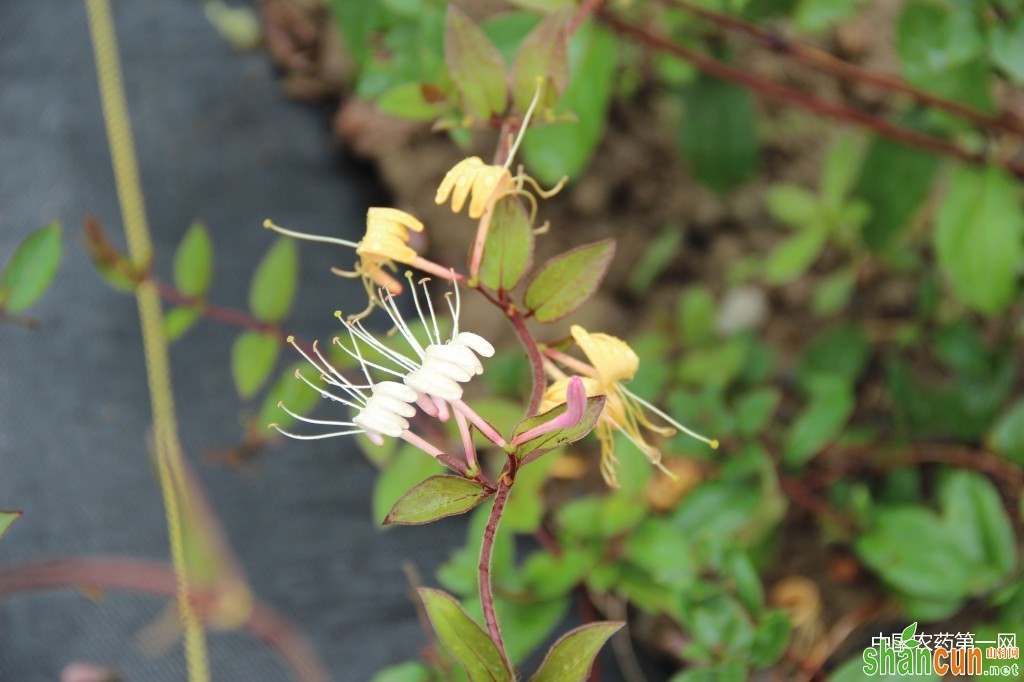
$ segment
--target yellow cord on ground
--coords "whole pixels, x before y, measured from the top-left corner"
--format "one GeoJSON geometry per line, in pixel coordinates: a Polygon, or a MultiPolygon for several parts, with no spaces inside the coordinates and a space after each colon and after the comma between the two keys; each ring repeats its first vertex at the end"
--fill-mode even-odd
{"type": "MultiPolygon", "coordinates": [[[[185,559],[181,504],[188,504],[181,449],[178,436],[167,346],[160,300],[154,285],[146,280],[136,288],[154,425],[154,439],[160,484],[164,502],[173,564],[178,583],[177,601],[185,636],[185,650],[189,682],[208,682],[210,678],[204,628],[194,609],[185,559]]],[[[137,267],[148,267],[152,251],[130,122],[123,84],[115,30],[108,0],[86,0],[98,76],[103,111],[129,255],[137,267]]]]}

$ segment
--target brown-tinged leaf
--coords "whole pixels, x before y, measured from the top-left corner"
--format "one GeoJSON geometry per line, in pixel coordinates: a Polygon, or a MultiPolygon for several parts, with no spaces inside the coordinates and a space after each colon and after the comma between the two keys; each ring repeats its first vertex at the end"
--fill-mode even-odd
{"type": "Polygon", "coordinates": [[[498,50],[480,28],[464,13],[453,5],[449,5],[446,18],[445,39],[445,61],[450,75],[459,93],[465,113],[479,119],[485,119],[505,111],[507,99],[507,84],[504,60],[498,50]]]}
{"type": "Polygon", "coordinates": [[[383,520],[383,525],[419,525],[467,512],[476,506],[489,495],[481,483],[458,476],[448,475],[437,475],[424,480],[408,491],[392,508],[387,517],[383,520]]]}
{"type": "Polygon", "coordinates": [[[423,602],[432,626],[439,639],[451,655],[464,667],[470,682],[512,682],[513,676],[505,664],[499,651],[489,636],[466,612],[456,599],[442,590],[421,587],[418,591],[423,602]]]}
{"type": "Polygon", "coordinates": [[[543,108],[554,106],[569,83],[568,35],[567,24],[573,12],[573,7],[563,7],[547,16],[524,40],[518,49],[512,71],[513,102],[516,108],[522,111],[527,109],[536,91],[538,78],[543,79],[545,91],[540,104],[543,108]]]}
{"type": "Polygon", "coordinates": [[[615,240],[609,239],[576,248],[551,258],[534,274],[527,286],[523,302],[539,322],[545,323],[557,321],[579,308],[593,295],[605,276],[615,252],[615,240]]]}

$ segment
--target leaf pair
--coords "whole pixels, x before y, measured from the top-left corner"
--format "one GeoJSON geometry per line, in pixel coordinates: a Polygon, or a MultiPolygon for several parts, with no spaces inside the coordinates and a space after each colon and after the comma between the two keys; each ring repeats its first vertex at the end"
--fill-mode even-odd
{"type": "Polygon", "coordinates": [[[527,36],[518,49],[510,75],[506,71],[506,65],[500,52],[477,24],[452,4],[448,9],[445,31],[445,62],[459,95],[464,114],[482,120],[504,115],[509,103],[509,82],[511,81],[512,104],[519,112],[527,109],[536,91],[538,77],[544,84],[544,98],[541,104],[545,107],[553,106],[568,83],[568,53],[566,24],[571,14],[571,8],[565,8],[549,15],[527,36]]]}
{"type": "MultiPolygon", "coordinates": [[[[511,682],[516,678],[492,639],[468,614],[455,598],[441,590],[421,588],[419,593],[437,637],[448,651],[464,668],[471,682],[511,682]]],[[[607,639],[621,628],[624,623],[614,622],[602,622],[581,626],[567,633],[552,646],[537,672],[530,678],[530,682],[584,682],[588,677],[595,658],[607,639]]]]}

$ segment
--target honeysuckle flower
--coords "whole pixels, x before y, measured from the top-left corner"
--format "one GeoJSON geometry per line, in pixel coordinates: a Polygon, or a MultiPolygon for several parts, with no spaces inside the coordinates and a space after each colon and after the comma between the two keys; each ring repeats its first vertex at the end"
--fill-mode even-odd
{"type": "Polygon", "coordinates": [[[264,227],[294,238],[349,247],[354,249],[359,258],[356,268],[350,271],[332,268],[334,273],[344,277],[363,278],[371,304],[360,316],[365,316],[375,304],[374,291],[378,287],[396,295],[402,293],[403,287],[388,271],[396,268],[396,263],[405,264],[446,279],[455,277],[452,271],[421,257],[409,244],[410,232],[423,232],[424,224],[409,213],[394,208],[382,207],[372,207],[367,210],[366,233],[359,242],[321,235],[309,234],[281,227],[269,220],[264,221],[264,227]]]}
{"type": "Polygon", "coordinates": [[[355,351],[368,384],[354,384],[329,362],[314,342],[313,353],[316,359],[305,351],[289,336],[287,340],[319,373],[319,377],[324,383],[341,391],[345,397],[319,387],[297,370],[295,376],[325,398],[342,404],[357,411],[356,415],[349,421],[311,419],[297,414],[280,402],[278,406],[295,419],[310,424],[344,427],[339,431],[308,435],[295,434],[280,428],[276,423],[269,426],[286,436],[301,440],[314,440],[354,434],[364,434],[377,445],[383,445],[385,436],[399,438],[410,428],[408,420],[417,412],[413,405],[418,397],[414,391],[402,383],[391,381],[373,382],[367,366],[380,367],[362,358],[357,345],[355,351]]]}
{"type": "Polygon", "coordinates": [[[453,319],[453,328],[449,339],[442,339],[425,278],[420,283],[424,289],[429,315],[425,314],[415,287],[411,287],[413,300],[427,337],[426,345],[420,342],[403,318],[393,295],[386,291],[379,292],[383,306],[398,332],[408,344],[415,357],[410,357],[393,349],[377,339],[357,320],[345,320],[338,314],[354,339],[359,339],[382,354],[395,364],[398,369],[380,368],[401,379],[404,385],[415,392],[417,405],[428,414],[446,421],[450,415],[449,405],[467,418],[491,440],[504,447],[504,440],[493,428],[462,401],[464,384],[484,371],[479,357],[492,357],[495,348],[484,338],[474,333],[459,330],[461,303],[457,282],[454,288],[454,305],[451,297],[445,297],[453,319]]]}
{"type": "Polygon", "coordinates": [[[438,205],[445,203],[451,195],[451,208],[454,213],[459,213],[469,196],[470,202],[468,216],[476,220],[492,209],[497,200],[516,189],[510,170],[503,166],[485,164],[481,158],[473,156],[461,161],[449,170],[439,186],[435,199],[438,205]]]}
{"type": "MultiPolygon", "coordinates": [[[[662,436],[672,436],[677,430],[717,448],[719,441],[706,438],[687,428],[653,405],[630,391],[623,385],[634,377],[639,367],[639,358],[626,342],[616,337],[602,333],[590,333],[578,325],[573,325],[570,330],[573,338],[589,361],[588,365],[560,353],[551,353],[562,364],[585,375],[581,377],[587,396],[606,395],[606,402],[598,423],[594,430],[601,444],[601,472],[609,486],[618,487],[616,472],[618,461],[614,452],[614,431],[621,431],[655,466],[672,475],[661,463],[661,451],[646,441],[642,428],[662,436]],[[651,411],[671,426],[655,425],[644,411],[651,411]]],[[[540,410],[545,411],[565,401],[570,378],[559,377],[546,389],[540,410]]]]}
{"type": "Polygon", "coordinates": [[[545,190],[531,177],[523,172],[521,167],[514,177],[511,172],[511,166],[541,95],[544,81],[539,77],[535,95],[520,125],[518,134],[509,149],[506,162],[502,165],[486,164],[481,158],[474,156],[463,159],[447,172],[439,186],[435,198],[435,204],[442,205],[451,197],[451,207],[454,213],[459,213],[469,198],[468,217],[480,220],[470,262],[470,275],[475,276],[478,271],[494,207],[499,200],[508,195],[523,196],[531,205],[530,222],[534,220],[537,210],[537,198],[523,187],[529,183],[536,194],[544,198],[548,198],[558,193],[568,179],[564,177],[551,190],[545,190]]]}

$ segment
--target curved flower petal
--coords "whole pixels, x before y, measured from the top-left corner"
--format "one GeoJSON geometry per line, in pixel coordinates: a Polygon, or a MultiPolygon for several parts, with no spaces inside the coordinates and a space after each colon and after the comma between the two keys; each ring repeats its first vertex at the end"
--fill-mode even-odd
{"type": "Polygon", "coordinates": [[[513,182],[510,172],[505,167],[485,164],[479,157],[474,156],[462,160],[450,170],[440,184],[434,202],[441,205],[451,197],[451,207],[454,213],[459,213],[467,200],[472,195],[469,211],[470,218],[480,218],[493,204],[499,198],[513,189],[513,182]]]}
{"type": "Polygon", "coordinates": [[[602,333],[590,333],[578,325],[573,325],[570,330],[573,337],[599,375],[601,383],[607,387],[617,382],[632,380],[639,367],[639,358],[629,345],[617,337],[602,333]]]}
{"type": "MultiPolygon", "coordinates": [[[[400,210],[391,208],[373,207],[368,210],[366,234],[357,246],[356,251],[366,262],[368,257],[373,257],[372,262],[379,263],[381,258],[409,264],[418,257],[418,253],[407,245],[409,238],[409,230],[420,232],[424,229],[423,224],[413,216],[400,210]]],[[[363,264],[370,265],[370,261],[363,264]]]]}

